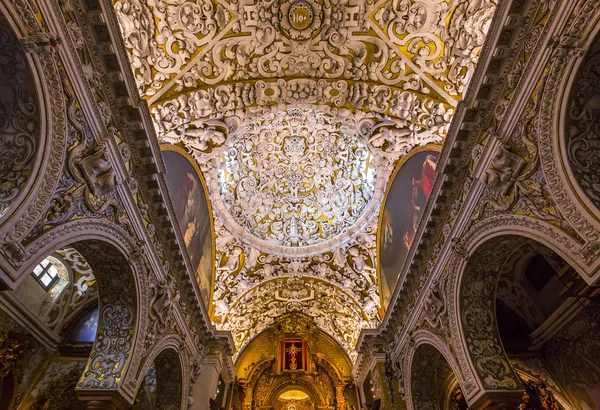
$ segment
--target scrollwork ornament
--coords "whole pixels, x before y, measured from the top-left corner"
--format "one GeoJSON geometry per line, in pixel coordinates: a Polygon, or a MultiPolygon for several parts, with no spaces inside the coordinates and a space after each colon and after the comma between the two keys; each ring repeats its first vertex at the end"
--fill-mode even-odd
{"type": "Polygon", "coordinates": [[[600,174],[597,165],[600,161],[600,123],[598,119],[600,107],[600,83],[598,79],[598,64],[600,60],[600,41],[596,40],[586,54],[580,70],[580,77],[571,93],[571,102],[566,126],[566,146],[569,163],[576,179],[582,189],[596,207],[600,209],[600,174]]]}
{"type": "Polygon", "coordinates": [[[23,188],[32,170],[35,151],[39,141],[39,135],[40,115],[31,75],[23,49],[10,29],[0,19],[0,54],[4,56],[0,63],[0,82],[2,89],[0,93],[3,97],[0,102],[0,217],[6,212],[23,188]]]}
{"type": "Polygon", "coordinates": [[[112,258],[106,256],[111,255],[115,256],[115,250],[108,245],[97,241],[89,241],[80,247],[80,251],[98,276],[98,281],[100,301],[99,325],[96,340],[85,371],[79,381],[78,388],[83,389],[115,389],[123,376],[126,365],[133,349],[133,336],[136,317],[135,288],[129,266],[124,258],[120,255],[112,258]]]}

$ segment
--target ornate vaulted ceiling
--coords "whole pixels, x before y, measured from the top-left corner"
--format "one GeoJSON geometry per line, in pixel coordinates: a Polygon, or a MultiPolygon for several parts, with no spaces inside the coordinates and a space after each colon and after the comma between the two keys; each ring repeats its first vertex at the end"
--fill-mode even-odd
{"type": "Polygon", "coordinates": [[[213,319],[220,328],[232,330],[238,349],[285,312],[299,310],[311,316],[352,355],[360,329],[377,326],[383,312],[377,273],[377,222],[384,194],[397,161],[416,146],[443,142],[457,102],[462,99],[472,75],[495,9],[495,2],[483,0],[418,1],[402,0],[274,0],[270,1],[236,0],[119,0],[114,3],[140,94],[149,103],[160,142],[184,145],[198,163],[206,181],[215,219],[216,271],[212,303],[213,319]]]}

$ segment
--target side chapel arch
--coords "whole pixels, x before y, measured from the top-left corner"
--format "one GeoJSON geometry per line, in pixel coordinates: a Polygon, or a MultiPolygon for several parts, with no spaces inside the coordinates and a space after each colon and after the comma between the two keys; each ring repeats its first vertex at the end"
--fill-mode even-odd
{"type": "Polygon", "coordinates": [[[3,243],[2,254],[9,262],[21,258],[21,250],[16,243],[22,239],[41,215],[55,190],[61,174],[66,153],[67,136],[66,105],[63,97],[62,82],[57,66],[58,57],[53,48],[56,42],[52,35],[46,32],[40,27],[34,12],[26,2],[4,3],[0,8],[3,17],[0,21],[2,54],[13,57],[5,60],[13,67],[4,67],[2,71],[9,77],[0,81],[4,86],[2,94],[8,99],[0,113],[5,124],[0,141],[5,156],[0,174],[4,193],[0,201],[0,237],[3,243]],[[10,101],[11,96],[20,100],[10,101]]]}
{"type": "Polygon", "coordinates": [[[146,387],[148,376],[153,378],[156,398],[155,409],[173,408],[185,409],[188,405],[188,396],[191,364],[189,355],[181,338],[173,334],[169,334],[157,342],[146,356],[137,373],[137,396],[140,397],[140,390],[146,387]]]}
{"type": "Polygon", "coordinates": [[[509,362],[499,336],[495,309],[496,289],[501,270],[505,262],[518,247],[528,242],[533,242],[546,247],[553,251],[581,273],[581,265],[576,257],[581,248],[572,239],[550,224],[522,216],[502,216],[488,219],[477,226],[455,245],[455,258],[450,268],[450,281],[454,289],[450,315],[454,344],[457,350],[458,361],[470,368],[475,379],[473,384],[467,383],[465,394],[470,404],[480,404],[499,395],[517,404],[523,391],[522,383],[509,362]]]}
{"type": "MultiPolygon", "coordinates": [[[[600,222],[598,215],[600,208],[600,177],[593,161],[600,159],[600,148],[597,143],[598,133],[597,104],[600,87],[598,83],[596,73],[600,51],[600,40],[599,35],[600,23],[590,30],[582,32],[583,51],[570,62],[566,64],[558,59],[558,63],[563,63],[564,72],[561,85],[559,105],[556,109],[558,118],[555,134],[557,149],[561,156],[560,160],[568,183],[567,187],[571,188],[574,196],[592,219],[600,222]]],[[[560,64],[556,64],[556,72],[561,68],[560,64]]]]}
{"type": "MultiPolygon", "coordinates": [[[[587,3],[569,23],[569,27],[558,40],[550,59],[541,98],[541,108],[537,127],[538,145],[542,169],[552,196],[562,214],[583,239],[585,244],[581,257],[586,266],[581,272],[588,283],[592,284],[600,275],[598,268],[598,252],[600,237],[600,221],[598,217],[598,204],[594,205],[592,200],[582,190],[578,181],[577,171],[572,167],[567,139],[568,129],[567,118],[570,114],[573,95],[571,91],[577,85],[575,80],[580,68],[585,66],[586,57],[582,57],[582,50],[589,50],[600,27],[597,23],[600,11],[595,4],[587,3]]],[[[581,111],[577,108],[578,116],[586,116],[586,110],[581,111]]],[[[597,155],[597,148],[586,155],[588,157],[597,155]]]]}
{"type": "Polygon", "coordinates": [[[147,297],[142,290],[146,288],[148,265],[133,241],[123,229],[107,222],[95,220],[71,221],[46,233],[28,245],[25,251],[27,256],[20,268],[21,276],[29,275],[34,266],[55,250],[70,246],[76,249],[85,259],[95,274],[98,293],[99,316],[97,333],[88,362],[76,388],[78,395],[83,399],[103,399],[127,405],[135,395],[135,371],[140,364],[147,319],[147,297]]]}
{"type": "Polygon", "coordinates": [[[426,410],[444,409],[451,395],[457,395],[459,391],[462,398],[461,383],[456,375],[461,374],[456,372],[457,367],[453,360],[448,361],[447,356],[448,352],[443,353],[433,344],[429,341],[424,340],[417,343],[409,356],[409,364],[407,381],[408,387],[406,391],[410,392],[407,398],[407,408],[417,410],[426,410]]]}

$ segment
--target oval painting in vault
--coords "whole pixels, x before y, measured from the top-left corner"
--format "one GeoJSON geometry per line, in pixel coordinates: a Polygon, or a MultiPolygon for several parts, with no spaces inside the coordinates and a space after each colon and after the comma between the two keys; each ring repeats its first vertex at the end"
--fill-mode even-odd
{"type": "Polygon", "coordinates": [[[213,277],[212,266],[213,255],[212,246],[211,220],[204,186],[195,167],[185,155],[177,151],[177,147],[169,146],[163,147],[163,154],[167,171],[165,176],[171,199],[191,262],[205,305],[209,308],[212,288],[212,281],[213,277]]]}
{"type": "Polygon", "coordinates": [[[382,296],[384,306],[387,307],[390,298],[394,291],[399,274],[414,238],[419,221],[424,211],[425,204],[431,193],[436,175],[436,166],[439,156],[439,152],[431,150],[425,150],[412,155],[400,168],[394,178],[391,186],[385,199],[384,210],[381,221],[379,244],[380,244],[380,272],[382,296]]]}

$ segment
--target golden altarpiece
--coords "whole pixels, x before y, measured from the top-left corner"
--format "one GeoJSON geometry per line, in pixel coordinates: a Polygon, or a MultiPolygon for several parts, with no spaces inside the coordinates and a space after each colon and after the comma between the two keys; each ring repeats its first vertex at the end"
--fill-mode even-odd
{"type": "Polygon", "coordinates": [[[352,365],[346,354],[336,341],[321,330],[307,317],[299,313],[292,313],[279,318],[271,328],[256,338],[240,353],[236,363],[236,379],[240,389],[234,393],[233,408],[252,408],[267,410],[272,408],[289,410],[328,409],[357,407],[356,392],[351,373],[352,365]]]}

